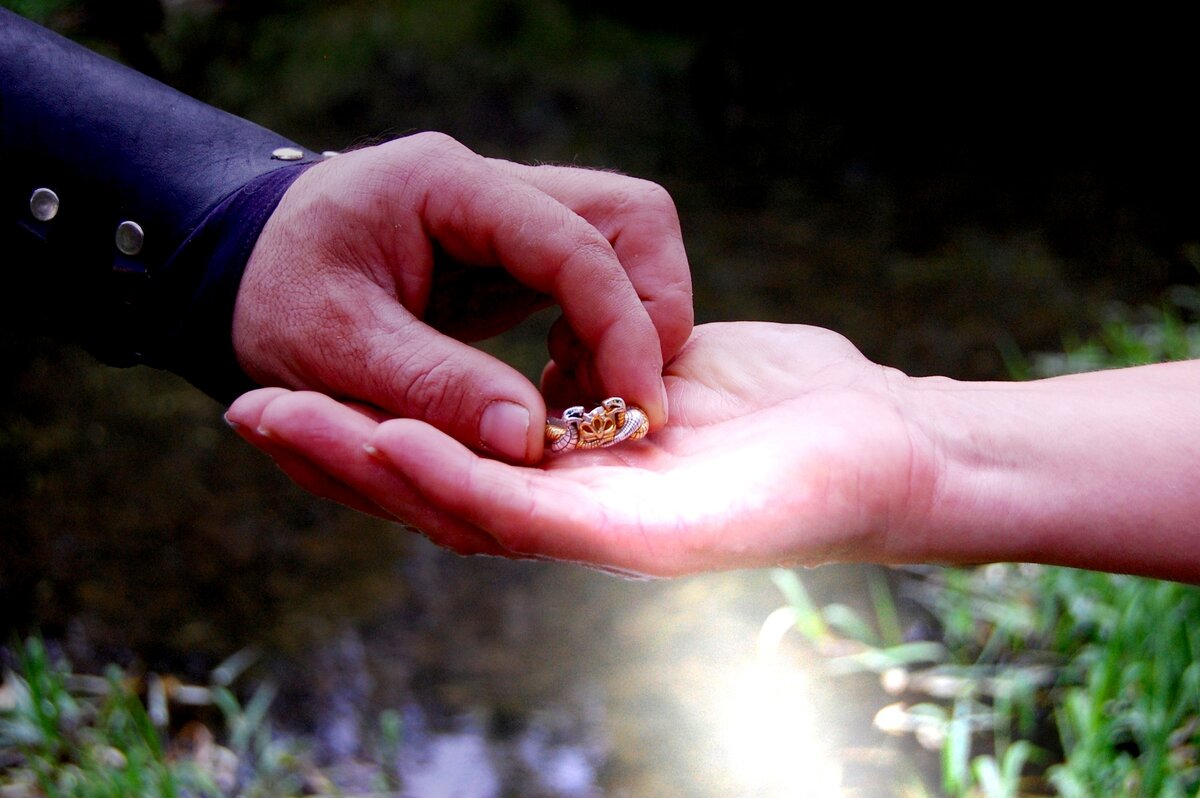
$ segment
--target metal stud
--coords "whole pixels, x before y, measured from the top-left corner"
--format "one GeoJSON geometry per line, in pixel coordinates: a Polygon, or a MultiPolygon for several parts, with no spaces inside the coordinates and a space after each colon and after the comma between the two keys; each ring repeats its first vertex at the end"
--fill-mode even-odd
{"type": "Polygon", "coordinates": [[[53,219],[57,214],[60,204],[59,198],[53,190],[44,187],[35,189],[30,198],[30,210],[33,217],[38,221],[47,222],[53,219]]]}
{"type": "Polygon", "coordinates": [[[303,151],[297,148],[291,147],[281,147],[274,150],[271,157],[274,159],[286,161],[293,161],[302,159],[304,155],[303,151]]]}
{"type": "Polygon", "coordinates": [[[127,256],[135,256],[142,250],[144,242],[144,232],[141,226],[136,222],[127,220],[120,223],[116,229],[115,242],[118,250],[127,256]]]}

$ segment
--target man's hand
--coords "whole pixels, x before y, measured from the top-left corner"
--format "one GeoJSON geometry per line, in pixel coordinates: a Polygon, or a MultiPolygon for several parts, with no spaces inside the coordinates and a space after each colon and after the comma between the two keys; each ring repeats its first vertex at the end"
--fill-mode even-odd
{"type": "Polygon", "coordinates": [[[645,408],[655,429],[667,421],[662,366],[687,339],[692,321],[690,278],[675,209],[666,192],[653,184],[619,175],[561,167],[530,167],[482,158],[446,136],[427,133],[340,155],[307,171],[288,191],[261,234],[243,276],[234,317],[233,340],[241,365],[252,378],[265,385],[312,390],[378,409],[387,415],[422,420],[470,447],[521,462],[535,462],[542,454],[545,405],[537,389],[513,369],[463,343],[497,333],[551,302],[561,305],[564,318],[551,329],[552,372],[584,396],[618,394],[645,408]]]}

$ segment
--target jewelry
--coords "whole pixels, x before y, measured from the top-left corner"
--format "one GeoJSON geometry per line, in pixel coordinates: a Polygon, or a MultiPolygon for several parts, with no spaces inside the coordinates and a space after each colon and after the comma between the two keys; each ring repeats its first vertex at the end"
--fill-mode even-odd
{"type": "Polygon", "coordinates": [[[585,412],[583,406],[574,406],[566,409],[561,418],[549,418],[546,423],[545,438],[547,450],[555,453],[577,449],[605,448],[629,440],[638,440],[648,433],[649,423],[646,414],[640,408],[629,406],[619,397],[611,397],[592,410],[585,412]]]}

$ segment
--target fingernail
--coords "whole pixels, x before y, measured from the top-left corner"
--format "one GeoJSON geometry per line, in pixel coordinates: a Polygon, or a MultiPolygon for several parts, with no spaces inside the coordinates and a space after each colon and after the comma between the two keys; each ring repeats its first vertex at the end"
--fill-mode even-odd
{"type": "Polygon", "coordinates": [[[223,414],[223,419],[226,425],[235,431],[240,429],[242,426],[241,424],[233,420],[229,417],[228,413],[223,414]]]}
{"type": "Polygon", "coordinates": [[[259,425],[256,429],[257,434],[264,438],[270,438],[271,434],[269,430],[264,426],[259,425]]]}
{"type": "Polygon", "coordinates": [[[487,406],[482,416],[479,428],[480,443],[485,448],[514,460],[522,461],[526,458],[528,434],[530,423],[530,412],[521,405],[506,400],[496,400],[487,406]]]}
{"type": "Polygon", "coordinates": [[[668,395],[665,381],[660,383],[661,404],[663,415],[664,425],[668,418],[669,412],[668,395]]]}
{"type": "Polygon", "coordinates": [[[373,458],[386,462],[386,458],[380,450],[375,446],[369,443],[364,443],[363,448],[367,455],[373,458]]]}

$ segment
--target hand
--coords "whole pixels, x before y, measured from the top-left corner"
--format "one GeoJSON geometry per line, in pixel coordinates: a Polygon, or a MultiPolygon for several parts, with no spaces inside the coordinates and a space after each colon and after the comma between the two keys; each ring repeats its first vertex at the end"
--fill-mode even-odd
{"type": "Polygon", "coordinates": [[[545,557],[580,562],[638,574],[662,575],[783,563],[889,559],[890,537],[903,533],[928,502],[934,486],[933,450],[906,420],[907,377],[869,362],[839,334],[810,327],[742,323],[700,326],[664,372],[672,414],[668,425],[643,440],[613,448],[551,456],[537,468],[516,467],[481,457],[426,424],[408,419],[378,421],[316,394],[257,391],[236,401],[229,416],[247,428],[267,430],[281,466],[314,492],[411,523],[436,541],[458,551],[545,557]]]}
{"type": "Polygon", "coordinates": [[[312,491],[415,526],[435,540],[459,552],[556,558],[639,574],[670,575],[700,570],[839,560],[963,563],[1006,561],[1039,562],[1192,581],[1200,580],[1195,520],[1200,514],[1200,403],[1200,361],[1165,363],[1024,382],[962,382],[936,377],[914,379],[871,363],[835,333],[809,327],[742,323],[700,326],[664,372],[672,411],[669,424],[642,440],[615,448],[553,456],[536,468],[521,468],[481,457],[429,426],[414,420],[373,417],[319,394],[255,391],[234,402],[229,415],[246,429],[263,428],[279,464],[312,491]]]}
{"type": "Polygon", "coordinates": [[[674,205],[661,187],[615,174],[557,167],[530,167],[482,158],[443,135],[422,134],[347,153],[313,167],[292,185],[261,234],[243,277],[234,316],[233,343],[244,370],[260,384],[309,389],[431,424],[472,448],[531,463],[541,458],[545,407],[537,388],[513,369],[463,343],[505,330],[539,308],[557,301],[565,316],[551,331],[552,371],[583,395],[620,394],[647,408],[653,427],[664,424],[667,411],[660,369],[689,335],[692,320],[690,280],[674,205]]]}

